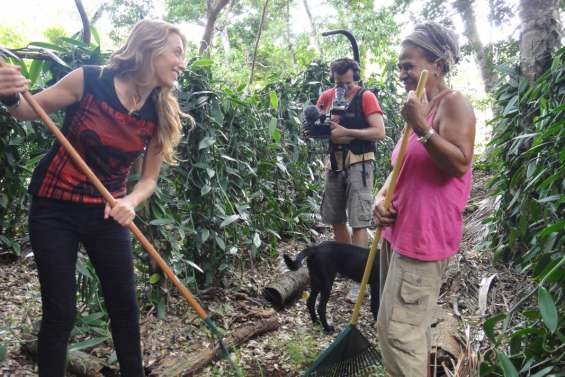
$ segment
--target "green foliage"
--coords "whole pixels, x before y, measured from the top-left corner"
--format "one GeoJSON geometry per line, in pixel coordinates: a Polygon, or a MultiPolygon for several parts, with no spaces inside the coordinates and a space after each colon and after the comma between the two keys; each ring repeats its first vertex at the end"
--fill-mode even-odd
{"type": "MultiPolygon", "coordinates": [[[[33,169],[52,143],[52,138],[41,122],[16,122],[4,108],[0,106],[0,247],[10,250],[19,256],[21,247],[18,237],[23,233],[22,228],[26,218],[29,197],[26,190],[33,169]]],[[[75,67],[85,64],[96,64],[103,59],[99,46],[93,45],[88,46],[79,40],[65,37],[60,37],[55,44],[50,43],[34,42],[30,44],[52,53],[57,52],[62,59],[71,67],[75,67]]],[[[32,81],[30,87],[40,89],[52,82],[59,80],[70,69],[50,60],[35,60],[14,62],[22,66],[22,74],[32,81]]],[[[58,113],[53,115],[56,121],[62,122],[62,114],[58,113]]]]}
{"type": "MultiPolygon", "coordinates": [[[[499,39],[498,35],[492,37],[490,42],[483,45],[478,39],[478,30],[486,24],[483,13],[478,9],[476,0],[457,0],[453,1],[435,0],[416,1],[412,0],[395,0],[395,14],[408,12],[415,24],[430,21],[435,21],[451,29],[456,30],[455,18],[462,18],[466,42],[460,38],[461,56],[475,56],[481,68],[486,91],[490,92],[494,86],[498,83],[495,75],[497,65],[512,65],[518,63],[517,59],[519,56],[518,43],[514,35],[508,36],[506,40],[495,41],[499,39]]],[[[517,12],[517,2],[505,0],[489,0],[486,8],[488,12],[488,22],[494,27],[501,29],[505,27],[511,27],[511,21],[517,12]]]]}
{"type": "Polygon", "coordinates": [[[75,351],[79,351],[92,348],[111,339],[111,334],[109,326],[109,319],[106,311],[99,311],[89,314],[77,313],[74,327],[71,335],[74,340],[69,347],[69,352],[75,351]]]}
{"type": "MultiPolygon", "coordinates": [[[[243,370],[241,368],[238,370],[230,363],[217,363],[206,369],[205,372],[206,375],[212,377],[248,377],[249,375],[243,370]]],[[[264,377],[265,375],[263,369],[261,365],[257,365],[252,375],[255,376],[264,377]]],[[[231,355],[235,358],[235,364],[239,366],[241,357],[237,352],[231,355]]]]}
{"type": "MultiPolygon", "coordinates": [[[[321,90],[328,86],[328,65],[315,63],[302,73],[289,79],[279,78],[257,92],[246,94],[242,87],[231,88],[213,79],[212,59],[193,61],[190,70],[181,78],[182,88],[179,97],[181,108],[195,117],[197,126],[179,146],[180,165],[165,169],[159,188],[151,200],[145,214],[158,249],[167,251],[167,257],[176,273],[191,285],[196,281],[207,285],[217,281],[235,264],[273,254],[278,240],[285,237],[307,237],[309,227],[317,218],[322,179],[322,158],[312,146],[313,142],[302,140],[300,116],[304,104],[315,102],[321,90]],[[199,266],[204,274],[194,267],[199,266]]],[[[395,72],[392,64],[384,76],[368,81],[382,99],[382,107],[386,111],[388,131],[396,136],[402,124],[397,111],[399,99],[395,89],[395,72]]],[[[379,144],[379,160],[377,164],[377,181],[382,183],[388,173],[390,152],[395,143],[392,138],[379,144]]]]}
{"type": "Polygon", "coordinates": [[[505,0],[489,0],[490,10],[489,16],[489,20],[494,23],[495,26],[500,26],[507,22],[513,15],[512,5],[505,0]]]}
{"type": "Polygon", "coordinates": [[[58,25],[54,25],[47,28],[43,31],[43,34],[48,41],[55,44],[59,42],[59,40],[63,37],[68,37],[68,35],[63,26],[58,25]]]}
{"type": "MultiPolygon", "coordinates": [[[[529,268],[539,272],[541,267],[534,264],[534,259],[544,256],[551,256],[554,260],[558,260],[562,240],[559,236],[563,228],[561,206],[564,199],[562,195],[564,170],[564,107],[563,69],[562,62],[564,49],[559,51],[555,59],[552,68],[533,85],[529,86],[526,78],[516,76],[499,90],[496,97],[499,108],[499,114],[494,121],[494,135],[491,143],[494,147],[493,161],[496,161],[494,167],[498,173],[491,185],[500,199],[500,206],[493,218],[495,230],[493,234],[493,243],[498,251],[498,255],[507,260],[514,257],[529,268]]],[[[549,260],[542,260],[545,265],[549,260]]]]}
{"type": "Polygon", "coordinates": [[[112,23],[114,27],[110,34],[110,38],[118,45],[124,43],[130,32],[132,27],[139,21],[147,17],[153,9],[153,0],[113,0],[107,9],[111,15],[112,23]]]}
{"type": "Polygon", "coordinates": [[[27,43],[26,39],[14,29],[8,26],[0,25],[0,45],[4,47],[13,48],[20,48],[26,45],[27,43]]]}
{"type": "Polygon", "coordinates": [[[486,360],[482,367],[483,375],[498,375],[511,376],[535,374],[541,376],[564,369],[563,348],[565,333],[563,290],[565,279],[564,219],[565,135],[565,48],[556,52],[551,68],[531,86],[526,79],[508,70],[509,80],[496,91],[497,116],[494,120],[492,167],[497,173],[492,182],[498,205],[490,219],[490,246],[495,252],[495,261],[506,263],[510,260],[535,279],[539,285],[525,297],[506,315],[497,315],[484,323],[485,331],[497,349],[487,354],[486,360]],[[525,304],[537,293],[537,305],[531,308],[525,304]]]}
{"type": "MultiPolygon", "coordinates": [[[[285,77],[305,68],[314,58],[308,38],[301,34],[296,35],[290,28],[290,6],[292,1],[279,0],[269,1],[256,58],[256,64],[254,74],[254,88],[260,88],[281,77],[285,77]]],[[[224,77],[225,81],[237,85],[249,79],[251,64],[253,57],[254,48],[261,17],[263,2],[255,1],[239,1],[230,3],[222,12],[216,24],[217,31],[213,50],[215,59],[224,63],[213,66],[215,76],[224,77]]],[[[205,12],[199,17],[204,20],[205,12]]]]}
{"type": "Polygon", "coordinates": [[[190,21],[197,21],[201,19],[205,19],[207,5],[207,1],[201,0],[166,0],[165,5],[166,3],[167,14],[166,18],[169,22],[190,21]]]}
{"type": "Polygon", "coordinates": [[[81,252],[78,256],[76,265],[77,275],[77,286],[79,302],[89,311],[94,313],[103,312],[105,307],[103,302],[99,293],[100,287],[100,283],[93,265],[85,252],[81,252]]]}
{"type": "MultiPolygon", "coordinates": [[[[509,39],[500,41],[492,44],[485,48],[485,53],[488,54],[491,64],[495,64],[498,66],[509,66],[514,65],[519,63],[518,58],[520,55],[519,49],[519,45],[518,41],[510,38],[509,39]]],[[[496,67],[491,67],[491,69],[496,69],[496,67]]]]}
{"type": "Polygon", "coordinates": [[[16,255],[20,255],[21,248],[18,236],[22,233],[20,228],[27,212],[26,176],[29,177],[30,161],[35,145],[27,145],[27,138],[34,132],[29,124],[21,124],[17,122],[8,114],[4,108],[0,108],[0,248],[13,251],[16,255]]]}
{"type": "Polygon", "coordinates": [[[292,339],[286,343],[286,348],[292,364],[298,369],[304,368],[311,364],[317,357],[320,351],[318,341],[309,333],[301,331],[294,334],[292,339]]]}
{"type": "MultiPolygon", "coordinates": [[[[352,54],[349,42],[343,36],[322,37],[294,31],[291,10],[298,4],[288,0],[269,1],[257,54],[254,76],[254,88],[259,89],[280,78],[289,76],[306,69],[313,60],[329,61],[352,54]],[[321,54],[313,47],[313,38],[321,41],[321,54]]],[[[313,22],[320,31],[345,28],[351,30],[357,39],[360,48],[364,77],[369,76],[368,66],[375,67],[381,71],[396,55],[394,48],[398,43],[399,27],[394,20],[394,9],[381,7],[375,10],[371,1],[357,1],[349,3],[346,8],[340,2],[330,1],[327,7],[333,10],[331,16],[323,17],[314,14],[313,22]]],[[[214,59],[218,64],[213,65],[214,76],[223,78],[227,85],[237,86],[249,79],[251,64],[263,5],[262,1],[249,0],[232,2],[221,12],[215,26],[216,33],[212,43],[214,59]]],[[[203,25],[206,20],[206,1],[191,1],[167,0],[168,19],[175,22],[187,20],[203,25]]]]}
{"type": "Polygon", "coordinates": [[[377,144],[377,148],[375,168],[375,178],[374,187],[376,191],[381,187],[391,170],[391,155],[395,145],[400,138],[400,134],[403,127],[404,123],[399,111],[404,96],[398,92],[398,77],[395,59],[391,59],[384,66],[382,70],[379,74],[373,75],[367,80],[366,87],[373,91],[377,97],[384,114],[384,120],[386,132],[386,138],[377,144]]]}
{"type": "MultiPolygon", "coordinates": [[[[28,205],[28,196],[26,190],[32,170],[50,144],[51,140],[44,128],[36,122],[18,122],[12,118],[5,108],[0,105],[0,247],[20,256],[21,251],[20,239],[28,205]]],[[[48,74],[48,64],[43,61],[34,61],[29,63],[23,62],[13,62],[21,65],[23,74],[32,81],[31,87],[43,85],[48,74]]]]}
{"type": "Polygon", "coordinates": [[[449,15],[451,8],[448,3],[443,0],[428,0],[422,8],[422,16],[424,20],[436,20],[441,23],[447,25],[445,26],[450,26],[451,22],[449,15]]]}
{"type": "Polygon", "coordinates": [[[301,137],[299,114],[302,106],[294,96],[304,97],[309,94],[298,91],[305,85],[303,80],[312,73],[306,72],[299,80],[274,83],[260,92],[245,95],[242,87],[232,89],[213,79],[209,59],[192,62],[191,69],[181,78],[182,88],[179,97],[180,106],[195,117],[197,125],[182,142],[178,150],[181,163],[165,170],[158,190],[151,200],[146,215],[158,236],[155,241],[159,250],[166,250],[174,271],[189,282],[199,281],[205,284],[216,282],[239,260],[248,260],[272,253],[278,240],[285,236],[304,233],[316,215],[321,178],[319,166],[301,137]],[[193,268],[200,265],[203,274],[193,268]]]}
{"type": "MultiPolygon", "coordinates": [[[[332,16],[324,20],[320,27],[324,30],[345,29],[350,30],[356,38],[360,51],[362,68],[371,65],[376,65],[382,69],[390,60],[394,60],[397,54],[395,49],[399,44],[398,35],[400,31],[399,25],[394,20],[394,9],[389,7],[383,7],[375,9],[372,1],[360,0],[348,2],[347,6],[343,6],[341,2],[332,0],[330,4],[334,7],[338,17],[332,16]]],[[[342,36],[331,36],[321,39],[321,47],[325,59],[330,60],[345,57],[353,57],[349,41],[342,36]]],[[[363,74],[368,73],[363,70],[363,74]]]]}

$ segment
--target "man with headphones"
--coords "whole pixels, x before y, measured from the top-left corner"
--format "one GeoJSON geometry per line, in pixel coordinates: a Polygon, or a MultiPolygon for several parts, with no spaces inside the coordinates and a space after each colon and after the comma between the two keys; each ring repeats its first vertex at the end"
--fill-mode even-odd
{"type": "MultiPolygon", "coordinates": [[[[371,225],[373,196],[372,191],[376,141],[385,137],[383,114],[377,99],[373,93],[359,86],[360,76],[360,67],[356,61],[348,58],[334,60],[331,65],[331,80],[337,85],[321,93],[317,103],[318,110],[328,113],[336,95],[336,88],[341,87],[345,89],[344,101],[348,103],[345,113],[339,116],[332,116],[330,123],[331,132],[330,141],[330,159],[332,163],[326,174],[325,187],[321,207],[322,222],[332,225],[336,242],[350,243],[363,247],[368,247],[368,235],[367,228],[371,225]],[[348,223],[353,232],[349,233],[348,223]]],[[[359,285],[355,284],[346,298],[353,303],[357,297],[359,285]]]]}

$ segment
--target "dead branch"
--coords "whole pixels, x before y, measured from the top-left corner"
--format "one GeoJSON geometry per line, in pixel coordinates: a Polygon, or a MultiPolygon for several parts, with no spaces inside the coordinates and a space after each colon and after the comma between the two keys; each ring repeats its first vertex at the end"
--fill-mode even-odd
{"type": "MultiPolygon", "coordinates": [[[[177,356],[173,359],[165,360],[159,367],[152,371],[151,375],[162,377],[191,376],[198,372],[212,362],[221,359],[224,355],[218,344],[213,349],[205,348],[198,352],[190,354],[187,358],[179,361],[177,356]]],[[[230,349],[237,347],[251,339],[279,328],[280,324],[277,318],[271,317],[255,324],[242,327],[234,331],[225,341],[226,346],[230,349]]]]}

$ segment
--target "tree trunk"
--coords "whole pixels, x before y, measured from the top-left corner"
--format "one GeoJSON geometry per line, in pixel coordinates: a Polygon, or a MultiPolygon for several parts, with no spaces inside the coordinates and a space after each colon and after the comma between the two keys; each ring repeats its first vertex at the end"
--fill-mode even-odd
{"type": "Polygon", "coordinates": [[[214,33],[215,24],[217,19],[220,12],[229,2],[229,0],[218,0],[215,3],[214,0],[207,0],[207,21],[201,43],[199,51],[199,55],[202,56],[205,51],[209,49],[214,33]]]}
{"type": "Polygon", "coordinates": [[[317,28],[312,16],[307,0],[303,0],[304,7],[307,15],[311,24],[312,30],[312,36],[317,50],[321,55],[321,49],[320,44],[318,38],[317,28]]]}
{"type": "Polygon", "coordinates": [[[256,63],[256,59],[258,50],[259,43],[263,27],[269,0],[265,0],[265,1],[260,22],[255,44],[252,63],[250,76],[248,86],[249,84],[250,86],[253,81],[254,77],[254,71],[256,63]]]}
{"type": "Polygon", "coordinates": [[[290,9],[290,6],[291,0],[287,0],[286,5],[286,32],[287,46],[292,59],[293,67],[293,69],[296,65],[296,54],[295,54],[292,42],[291,33],[290,9]]]}
{"type": "Polygon", "coordinates": [[[77,7],[78,11],[80,15],[83,27],[82,36],[82,41],[87,44],[90,44],[91,38],[90,26],[89,22],[88,17],[85,10],[81,0],[75,0],[75,3],[77,7]]]}
{"type": "Polygon", "coordinates": [[[473,8],[473,0],[456,0],[453,5],[459,14],[460,14],[464,24],[464,34],[468,40],[471,48],[478,62],[480,69],[486,92],[491,92],[497,82],[497,76],[494,70],[494,65],[492,61],[492,56],[489,52],[489,49],[482,45],[477,31],[475,14],[473,8]]]}
{"type": "Polygon", "coordinates": [[[224,52],[223,56],[224,58],[224,63],[229,66],[232,51],[231,44],[229,38],[229,29],[230,23],[229,21],[230,13],[234,3],[230,2],[227,6],[224,12],[223,17],[223,21],[216,27],[216,31],[219,32],[222,45],[224,52]]]}
{"type": "Polygon", "coordinates": [[[559,0],[520,0],[521,31],[520,40],[520,67],[522,74],[526,76],[530,82],[535,81],[549,66],[551,62],[551,56],[555,49],[559,48],[562,34],[561,24],[559,10],[559,0]]]}
{"type": "Polygon", "coordinates": [[[220,31],[220,35],[222,43],[223,48],[225,53],[224,54],[224,63],[228,66],[230,62],[231,50],[231,46],[228,33],[227,26],[226,26],[221,30],[220,31]]]}

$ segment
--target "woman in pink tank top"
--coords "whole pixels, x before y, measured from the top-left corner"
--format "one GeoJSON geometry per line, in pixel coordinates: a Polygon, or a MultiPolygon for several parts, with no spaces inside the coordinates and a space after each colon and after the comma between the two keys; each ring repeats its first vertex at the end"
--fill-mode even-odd
{"type": "MultiPolygon", "coordinates": [[[[403,41],[399,61],[400,78],[409,94],[401,112],[412,132],[393,196],[393,204],[391,210],[385,210],[383,205],[390,178],[385,183],[377,195],[374,210],[375,219],[383,228],[381,254],[381,305],[378,317],[377,328],[385,366],[392,376],[426,377],[429,370],[430,329],[431,315],[439,294],[443,273],[447,266],[449,257],[458,251],[463,231],[462,214],[471,189],[475,119],[472,107],[462,94],[449,89],[445,82],[445,76],[458,59],[459,51],[456,34],[435,23],[417,25],[414,32],[403,41]],[[426,97],[421,103],[414,94],[420,74],[425,68],[430,74],[426,86],[426,97]]],[[[394,164],[399,148],[398,144],[391,157],[394,164]]]]}

